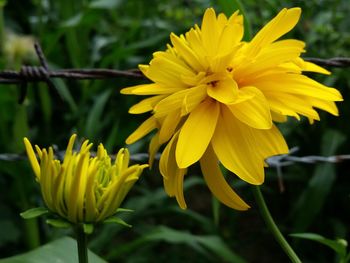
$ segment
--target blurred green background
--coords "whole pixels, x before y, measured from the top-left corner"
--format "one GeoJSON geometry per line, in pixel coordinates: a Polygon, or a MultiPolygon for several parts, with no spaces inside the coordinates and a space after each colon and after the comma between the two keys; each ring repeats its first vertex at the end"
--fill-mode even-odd
{"type": "MultiPolygon", "coordinates": [[[[229,0],[184,0],[180,1],[162,0],[55,0],[10,0],[6,3],[2,0],[0,19],[0,64],[2,69],[19,69],[21,65],[38,65],[32,45],[35,39],[40,42],[51,68],[90,68],[135,69],[139,63],[147,64],[156,50],[164,50],[169,40],[170,32],[183,33],[196,23],[200,23],[204,9],[213,5],[217,11],[230,13],[237,3],[229,0]]],[[[167,197],[162,187],[162,179],[155,165],[153,170],[146,172],[134,188],[123,206],[136,211],[122,218],[133,225],[132,229],[107,225],[100,226],[90,238],[89,247],[92,251],[108,262],[276,262],[288,262],[287,258],[267,230],[258,212],[249,185],[237,180],[231,182],[252,208],[246,212],[237,212],[220,205],[211,196],[202,179],[198,166],[191,169],[185,180],[185,195],[189,208],[186,212],[178,208],[175,200],[167,197]]],[[[119,95],[120,88],[143,82],[135,79],[118,78],[109,80],[73,81],[54,79],[55,89],[49,89],[45,83],[30,84],[24,104],[18,104],[19,88],[14,85],[0,85],[0,154],[24,154],[22,139],[26,135],[33,143],[43,146],[56,145],[58,149],[64,150],[69,137],[74,131],[81,138],[88,138],[97,145],[101,141],[111,153],[124,146],[125,138],[144,120],[145,116],[128,116],[128,108],[141,98],[119,95]]],[[[263,191],[272,214],[283,233],[315,232],[331,239],[343,238],[349,240],[350,204],[350,177],[349,161],[336,164],[296,164],[282,168],[282,178],[285,190],[281,193],[276,169],[266,169],[266,180],[263,191]]],[[[291,1],[273,0],[259,1],[247,0],[242,2],[254,34],[284,7],[300,6],[303,10],[302,17],[296,28],[287,36],[305,41],[307,45],[306,57],[326,58],[339,56],[350,57],[350,6],[348,0],[307,0],[291,1]]],[[[26,221],[20,218],[19,213],[29,208],[42,205],[39,191],[27,159],[13,161],[0,160],[0,257],[4,258],[23,253],[66,235],[72,235],[70,231],[53,229],[47,226],[44,219],[26,221]]],[[[339,103],[340,114],[338,118],[322,112],[321,121],[311,125],[304,118],[300,122],[291,119],[280,127],[290,147],[299,146],[297,156],[346,154],[350,153],[348,119],[350,110],[348,106],[350,77],[347,69],[331,69],[333,74],[329,76],[310,75],[324,84],[338,88],[342,92],[345,102],[339,103]]],[[[304,262],[337,262],[337,257],[332,250],[317,243],[286,236],[304,262]]],[[[149,137],[129,147],[133,154],[147,152],[149,137]]]]}

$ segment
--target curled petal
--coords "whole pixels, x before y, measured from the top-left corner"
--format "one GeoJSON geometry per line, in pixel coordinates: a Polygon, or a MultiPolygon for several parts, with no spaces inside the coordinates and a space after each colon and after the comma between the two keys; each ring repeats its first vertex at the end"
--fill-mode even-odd
{"type": "Polygon", "coordinates": [[[210,144],[200,161],[201,170],[202,170],[204,178],[210,190],[217,199],[224,204],[231,208],[239,210],[247,210],[249,207],[233,190],[228,184],[220,170],[219,164],[216,156],[210,144]]]}

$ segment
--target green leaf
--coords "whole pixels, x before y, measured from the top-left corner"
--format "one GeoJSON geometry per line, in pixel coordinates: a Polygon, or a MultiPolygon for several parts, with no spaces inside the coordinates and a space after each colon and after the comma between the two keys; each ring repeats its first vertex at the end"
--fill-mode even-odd
{"type": "Polygon", "coordinates": [[[123,208],[119,208],[118,207],[117,212],[134,212],[134,210],[130,209],[123,208]]]}
{"type": "MultiPolygon", "coordinates": [[[[76,245],[76,241],[68,236],[63,238],[59,239],[38,248],[29,252],[19,255],[4,259],[0,259],[0,263],[45,263],[49,262],[66,263],[74,263],[78,262],[77,250],[76,245]]],[[[90,263],[106,263],[106,261],[99,257],[95,254],[88,250],[88,257],[90,263]]]]}
{"type": "Polygon", "coordinates": [[[28,135],[29,128],[28,125],[28,119],[27,115],[26,106],[24,105],[17,105],[15,115],[13,116],[14,120],[13,129],[13,138],[12,143],[15,150],[16,151],[22,151],[23,147],[23,143],[22,138],[28,135]]]}
{"type": "Polygon", "coordinates": [[[296,234],[291,234],[289,235],[293,237],[300,238],[315,241],[325,245],[329,247],[334,250],[337,254],[343,258],[346,256],[346,252],[347,242],[344,240],[343,239],[335,240],[328,239],[318,234],[310,233],[294,233],[296,234]]]}
{"type": "Polygon", "coordinates": [[[92,234],[94,230],[94,225],[92,224],[83,224],[84,233],[87,234],[92,234]]]}
{"type": "MultiPolygon", "coordinates": [[[[308,183],[308,185],[305,189],[296,203],[296,205],[292,213],[297,217],[294,224],[293,232],[303,232],[308,228],[321,210],[335,180],[336,173],[335,172],[335,165],[332,163],[322,163],[317,165],[314,174],[308,183]]],[[[337,131],[329,130],[324,133],[322,140],[321,156],[327,156],[334,155],[337,149],[345,140],[345,136],[337,131]]]]}
{"type": "Polygon", "coordinates": [[[119,7],[122,4],[123,0],[95,0],[89,4],[89,8],[100,9],[107,9],[107,10],[111,9],[115,9],[119,7]]]}
{"type": "Polygon", "coordinates": [[[70,91],[67,87],[65,83],[62,79],[54,79],[52,80],[57,91],[63,100],[67,102],[69,106],[71,111],[74,113],[78,110],[78,107],[70,91]]]}
{"type": "Polygon", "coordinates": [[[6,220],[0,220],[0,246],[4,246],[4,244],[9,243],[14,243],[19,241],[21,237],[21,233],[20,226],[13,221],[15,220],[8,219],[6,220]]]}
{"type": "Polygon", "coordinates": [[[38,208],[33,208],[21,213],[20,214],[21,217],[25,219],[30,219],[38,217],[45,214],[49,213],[49,211],[44,207],[36,207],[38,208]]]}
{"type": "Polygon", "coordinates": [[[41,85],[38,87],[38,91],[40,99],[41,108],[44,119],[46,123],[50,123],[51,118],[52,114],[52,104],[51,99],[47,85],[41,85]]]}
{"type": "Polygon", "coordinates": [[[123,225],[123,226],[131,228],[133,226],[129,224],[128,224],[123,220],[117,217],[110,217],[103,221],[105,223],[111,223],[123,225]]]}
{"type": "Polygon", "coordinates": [[[73,225],[71,223],[65,220],[61,219],[48,219],[47,218],[46,223],[54,227],[59,228],[69,228],[73,225]]]}
{"type": "Polygon", "coordinates": [[[217,256],[218,261],[230,262],[235,263],[245,263],[246,261],[232,251],[230,249],[224,242],[220,237],[211,235],[205,236],[200,236],[192,234],[187,231],[184,231],[172,229],[165,226],[155,227],[152,231],[139,238],[125,245],[120,246],[110,253],[109,258],[120,256],[127,253],[130,253],[139,247],[142,247],[150,242],[166,242],[170,244],[184,244],[189,246],[193,248],[196,252],[208,257],[212,256],[209,251],[213,253],[217,256]]]}
{"type": "Polygon", "coordinates": [[[78,26],[82,21],[83,19],[83,13],[77,13],[77,14],[65,21],[61,24],[61,27],[64,28],[69,28],[78,26]]]}
{"type": "Polygon", "coordinates": [[[86,133],[87,137],[92,138],[96,137],[95,136],[98,132],[101,127],[99,124],[103,118],[102,113],[103,115],[103,110],[105,107],[112,90],[107,90],[97,97],[97,98],[95,102],[90,111],[90,113],[87,119],[86,126],[86,133]]]}

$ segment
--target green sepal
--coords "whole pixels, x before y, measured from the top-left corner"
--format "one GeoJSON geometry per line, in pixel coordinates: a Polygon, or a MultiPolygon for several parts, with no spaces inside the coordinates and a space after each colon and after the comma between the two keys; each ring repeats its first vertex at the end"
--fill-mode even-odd
{"type": "Polygon", "coordinates": [[[63,219],[48,219],[47,218],[46,223],[54,227],[59,228],[68,228],[72,227],[72,224],[69,222],[63,219]]]}
{"type": "Polygon", "coordinates": [[[116,213],[123,212],[134,212],[134,210],[125,208],[118,208],[116,212],[116,213]]]}
{"type": "Polygon", "coordinates": [[[94,226],[95,225],[91,224],[84,223],[83,225],[83,229],[85,234],[92,234],[94,230],[94,226]]]}
{"type": "Polygon", "coordinates": [[[38,217],[45,214],[47,214],[50,212],[44,207],[35,207],[37,208],[32,208],[21,213],[20,214],[21,217],[25,219],[30,219],[38,217]]]}
{"type": "Polygon", "coordinates": [[[105,223],[111,223],[123,225],[123,226],[131,228],[133,226],[127,223],[123,220],[117,217],[110,217],[106,219],[102,222],[105,223]]]}

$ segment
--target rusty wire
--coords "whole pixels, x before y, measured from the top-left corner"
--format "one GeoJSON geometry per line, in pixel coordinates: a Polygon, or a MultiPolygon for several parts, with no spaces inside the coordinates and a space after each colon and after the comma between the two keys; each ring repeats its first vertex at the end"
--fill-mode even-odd
{"type": "Polygon", "coordinates": [[[0,71],[0,83],[11,84],[20,84],[24,82],[35,82],[42,81],[47,82],[49,86],[53,84],[50,82],[50,78],[76,79],[80,80],[85,79],[101,79],[121,77],[134,78],[145,78],[139,70],[126,70],[104,69],[63,69],[53,70],[49,69],[47,61],[40,45],[37,41],[34,45],[35,50],[41,66],[31,66],[23,65],[19,71],[11,70],[6,70],[0,71]]]}
{"type": "MultiPolygon", "coordinates": [[[[270,168],[279,168],[292,165],[296,163],[312,164],[319,163],[339,163],[350,159],[350,154],[345,155],[323,156],[310,155],[308,156],[296,156],[295,154],[299,151],[299,147],[294,147],[290,149],[288,154],[284,154],[271,157],[265,160],[270,168]]],[[[16,161],[26,159],[26,155],[20,154],[4,153],[0,153],[0,161],[16,161]]],[[[149,157],[147,153],[140,153],[131,155],[131,159],[137,161],[145,161],[149,157]]],[[[59,151],[57,146],[54,145],[55,158],[59,158],[57,159],[62,160],[66,151],[59,151]]],[[[92,157],[96,155],[95,152],[91,152],[92,157]]],[[[159,159],[160,155],[156,155],[156,159],[159,159]]],[[[112,160],[115,156],[111,155],[112,160]]]]}
{"type": "Polygon", "coordinates": [[[304,60],[317,64],[320,66],[331,67],[340,67],[338,68],[350,67],[350,58],[342,57],[335,57],[333,58],[326,59],[316,58],[304,58],[304,60]]]}
{"type": "MultiPolygon", "coordinates": [[[[25,84],[29,82],[38,82],[43,81],[52,87],[53,85],[51,78],[76,79],[80,80],[85,79],[102,79],[123,77],[130,78],[145,78],[141,72],[137,69],[129,70],[103,69],[87,69],[83,68],[79,69],[63,69],[53,70],[48,67],[47,61],[40,45],[37,41],[34,45],[35,51],[40,63],[40,66],[33,66],[23,65],[19,71],[11,70],[6,70],[0,71],[0,83],[7,84],[25,84]]],[[[350,58],[338,57],[327,59],[313,58],[304,58],[304,60],[315,63],[321,66],[336,67],[350,67],[350,58]]]]}
{"type": "MultiPolygon", "coordinates": [[[[294,147],[290,149],[288,154],[273,156],[265,160],[269,168],[275,168],[277,175],[277,181],[279,190],[282,194],[285,190],[282,168],[284,167],[293,165],[297,163],[311,164],[320,163],[339,163],[345,161],[350,160],[350,154],[343,155],[325,156],[309,155],[311,156],[301,156],[301,157],[294,155],[299,151],[299,147],[294,147]]],[[[15,161],[26,160],[27,156],[23,154],[4,153],[0,153],[0,161],[15,161]]],[[[130,160],[133,162],[140,162],[147,161],[150,156],[146,153],[138,153],[130,155],[130,160]]],[[[66,151],[57,151],[58,147],[54,144],[55,159],[63,160],[66,151]]],[[[159,160],[160,154],[158,153],[155,157],[156,160],[159,160]]],[[[91,152],[91,156],[95,156],[97,154],[95,152],[91,152]]],[[[110,155],[111,159],[115,159],[114,155],[110,155]]]]}

